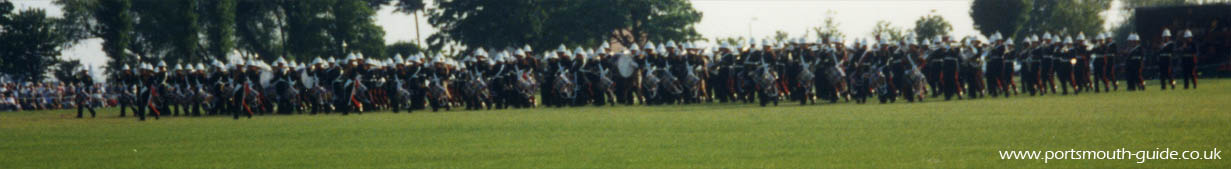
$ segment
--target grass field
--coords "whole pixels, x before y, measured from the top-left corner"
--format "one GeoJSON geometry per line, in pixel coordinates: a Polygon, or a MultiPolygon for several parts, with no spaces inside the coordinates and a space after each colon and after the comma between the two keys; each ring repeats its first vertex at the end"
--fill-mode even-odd
{"type": "Polygon", "coordinates": [[[228,117],[172,117],[142,122],[132,118],[118,118],[115,108],[104,110],[99,118],[74,119],[75,110],[16,112],[0,112],[0,168],[720,168],[1161,168],[1229,168],[1231,160],[1150,160],[1140,164],[1132,160],[1000,160],[998,150],[1112,150],[1122,148],[1132,151],[1168,148],[1175,150],[1231,150],[1231,80],[1205,80],[1200,90],[1159,91],[1155,85],[1145,92],[1084,93],[1078,96],[1017,97],[953,101],[931,99],[924,103],[860,104],[846,103],[803,106],[790,104],[766,108],[751,104],[711,104],[676,106],[632,106],[473,111],[394,113],[382,112],[346,116],[324,115],[259,116],[235,121],[228,117]]]}

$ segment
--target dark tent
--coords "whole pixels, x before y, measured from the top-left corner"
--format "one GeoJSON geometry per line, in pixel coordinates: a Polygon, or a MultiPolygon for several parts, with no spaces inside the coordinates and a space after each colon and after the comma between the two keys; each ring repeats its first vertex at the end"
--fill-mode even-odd
{"type": "Polygon", "coordinates": [[[1158,44],[1161,38],[1163,28],[1169,28],[1175,37],[1181,37],[1183,30],[1188,29],[1192,31],[1197,42],[1201,47],[1201,53],[1199,70],[1207,75],[1229,75],[1231,71],[1231,64],[1227,64],[1231,59],[1231,10],[1231,4],[1213,4],[1211,5],[1191,5],[1150,7],[1136,8],[1135,13],[1136,18],[1134,27],[1140,34],[1144,44],[1158,44]]]}

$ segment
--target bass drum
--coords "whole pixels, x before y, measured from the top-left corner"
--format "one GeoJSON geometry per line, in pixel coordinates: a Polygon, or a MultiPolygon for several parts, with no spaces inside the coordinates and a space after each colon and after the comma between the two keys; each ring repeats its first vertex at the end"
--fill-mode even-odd
{"type": "Polygon", "coordinates": [[[632,55],[625,54],[621,54],[616,61],[616,68],[620,76],[624,78],[629,78],[633,76],[638,66],[635,62],[632,55]]]}
{"type": "Polygon", "coordinates": [[[316,79],[309,75],[306,71],[301,71],[303,72],[299,72],[299,75],[301,80],[301,84],[305,89],[309,89],[315,87],[316,83],[316,79]]]}

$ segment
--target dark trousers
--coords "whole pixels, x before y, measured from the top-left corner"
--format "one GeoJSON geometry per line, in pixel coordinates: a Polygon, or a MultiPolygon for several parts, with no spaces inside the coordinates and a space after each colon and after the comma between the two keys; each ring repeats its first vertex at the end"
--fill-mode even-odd
{"type": "Polygon", "coordinates": [[[394,113],[399,113],[404,106],[406,105],[405,103],[406,101],[402,98],[404,98],[395,88],[394,90],[390,90],[390,92],[393,92],[397,94],[391,94],[395,96],[390,98],[390,105],[389,105],[394,113]]]}
{"type": "Polygon", "coordinates": [[[956,95],[960,100],[961,96],[956,94],[960,91],[959,70],[959,66],[957,60],[945,60],[944,63],[941,74],[941,83],[946,100],[950,99],[956,95]]]}
{"type": "MultiPolygon", "coordinates": [[[[1041,79],[1040,82],[1043,87],[1043,91],[1040,92],[1046,93],[1049,89],[1054,95],[1057,90],[1056,81],[1058,72],[1057,72],[1061,62],[1056,58],[1048,58],[1043,62],[1043,66],[1040,70],[1041,75],[1040,76],[1041,79]]],[[[1063,87],[1063,80],[1061,84],[1063,87]]]]}
{"type": "Polygon", "coordinates": [[[1197,86],[1197,73],[1196,69],[1197,57],[1191,57],[1182,59],[1183,64],[1182,65],[1182,70],[1181,75],[1183,79],[1184,87],[1186,89],[1188,89],[1190,81],[1194,90],[1197,86]]]}
{"type": "Polygon", "coordinates": [[[1094,71],[1093,75],[1095,80],[1093,86],[1095,91],[1098,92],[1100,84],[1100,82],[1104,91],[1110,91],[1113,87],[1118,88],[1116,77],[1114,73],[1114,63],[1111,62],[1109,58],[1104,57],[1095,59],[1093,63],[1094,67],[1094,71]]]}
{"type": "Polygon", "coordinates": [[[79,101],[77,107],[77,118],[83,118],[83,109],[88,109],[91,115],[91,117],[96,117],[96,113],[93,107],[89,106],[89,103],[84,101],[79,101]]]}
{"type": "Polygon", "coordinates": [[[1126,63],[1125,74],[1128,85],[1128,90],[1144,90],[1144,79],[1142,69],[1144,62],[1140,59],[1130,59],[1126,63]]]}
{"type": "Polygon", "coordinates": [[[1016,86],[1017,86],[1013,79],[1014,71],[1014,67],[1015,63],[1010,60],[1006,60],[1001,63],[1002,64],[1000,74],[1000,82],[1002,86],[1002,91],[1005,97],[1010,96],[1010,93],[1017,94],[1016,86]]]}
{"type": "Polygon", "coordinates": [[[160,112],[154,112],[157,111],[162,111],[160,110],[155,110],[155,108],[150,108],[153,107],[149,104],[151,100],[147,98],[148,99],[141,99],[137,102],[140,104],[134,106],[138,107],[137,114],[139,116],[139,120],[145,120],[147,115],[152,115],[155,119],[159,119],[159,118],[161,114],[160,112]],[[148,112],[146,111],[149,110],[148,112]]]}
{"type": "Polygon", "coordinates": [[[1038,74],[1037,70],[1040,65],[1036,62],[1032,61],[1030,62],[1023,62],[1023,66],[1021,71],[1021,75],[1020,75],[1022,83],[1022,88],[1023,92],[1028,93],[1033,96],[1037,93],[1038,87],[1037,81],[1038,79],[1038,74]]]}
{"type": "Polygon", "coordinates": [[[1001,71],[1003,71],[1003,59],[989,59],[986,66],[986,71],[984,75],[986,82],[985,82],[988,94],[992,95],[994,97],[1000,94],[1007,93],[1006,90],[1007,86],[1004,82],[1001,71]]]}
{"type": "Polygon", "coordinates": [[[137,99],[135,105],[134,103],[135,112],[134,110],[134,115],[138,116],[139,120],[143,121],[146,119],[145,112],[146,108],[148,107],[145,103],[146,103],[145,99],[137,99]]]}
{"type": "MultiPolygon", "coordinates": [[[[247,115],[248,118],[251,118],[253,114],[253,111],[257,111],[258,107],[255,105],[244,105],[247,100],[244,99],[252,99],[243,93],[243,91],[238,91],[235,96],[239,96],[232,99],[232,104],[234,108],[234,111],[232,111],[233,119],[238,119],[242,115],[247,115]]],[[[245,90],[244,88],[240,90],[245,90]]]]}
{"type": "Polygon", "coordinates": [[[1158,70],[1160,85],[1161,89],[1166,89],[1169,84],[1173,90],[1175,88],[1174,81],[1174,75],[1172,71],[1173,67],[1172,66],[1173,63],[1172,58],[1164,57],[1160,57],[1157,61],[1158,70]]]}
{"type": "Polygon", "coordinates": [[[1056,70],[1055,73],[1060,82],[1060,86],[1063,94],[1068,94],[1070,86],[1075,88],[1074,82],[1073,65],[1067,62],[1057,62],[1055,65],[1056,70]]]}
{"type": "Polygon", "coordinates": [[[120,117],[125,117],[128,105],[128,101],[120,101],[119,105],[120,111],[120,117]]]}

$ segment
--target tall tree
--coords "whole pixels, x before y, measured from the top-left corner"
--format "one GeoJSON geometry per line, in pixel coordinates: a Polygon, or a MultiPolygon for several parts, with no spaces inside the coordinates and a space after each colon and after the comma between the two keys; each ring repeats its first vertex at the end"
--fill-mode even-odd
{"type": "Polygon", "coordinates": [[[116,77],[109,72],[118,72],[122,65],[136,63],[137,59],[129,49],[134,39],[133,33],[135,21],[132,12],[132,4],[130,0],[56,0],[54,3],[62,7],[64,21],[61,27],[69,41],[73,42],[96,37],[102,40],[102,50],[109,59],[104,67],[109,77],[116,77]]]}
{"type": "Polygon", "coordinates": [[[941,16],[933,13],[925,16],[920,17],[915,23],[914,34],[916,39],[926,39],[934,37],[938,35],[948,35],[953,29],[950,23],[941,16]]]}
{"type": "Polygon", "coordinates": [[[726,43],[734,46],[731,47],[739,47],[733,45],[738,45],[742,43],[740,42],[746,41],[744,37],[719,37],[711,40],[712,41],[716,44],[726,43]]]}
{"type": "Polygon", "coordinates": [[[395,12],[410,14],[414,18],[415,26],[415,31],[416,39],[415,43],[422,44],[419,27],[420,23],[418,13],[423,11],[426,6],[423,0],[398,0],[396,6],[395,12]]]}
{"type": "Polygon", "coordinates": [[[790,37],[789,33],[783,30],[778,30],[774,32],[774,34],[769,38],[773,39],[778,42],[786,40],[790,37]]]}
{"type": "MultiPolygon", "coordinates": [[[[10,12],[14,9],[14,5],[8,0],[0,0],[0,25],[8,25],[10,20],[9,18],[10,12]]],[[[6,60],[8,59],[0,59],[0,69],[7,65],[6,60]]],[[[7,31],[1,28],[0,29],[0,38],[1,38],[5,35],[7,31]]],[[[0,58],[7,58],[7,53],[0,53],[0,58]]],[[[0,45],[0,49],[8,50],[6,45],[0,45]]],[[[5,39],[0,39],[1,40],[5,39]]]]}
{"type": "MultiPolygon", "coordinates": [[[[576,2],[580,1],[557,1],[552,4],[546,4],[534,5],[531,1],[519,0],[497,1],[467,0],[453,0],[449,1],[436,1],[437,8],[429,11],[428,23],[437,28],[438,32],[431,35],[426,39],[429,49],[441,49],[451,42],[456,42],[472,48],[479,47],[500,47],[521,45],[530,42],[541,42],[533,45],[540,49],[550,45],[554,45],[560,43],[542,44],[542,40],[548,17],[547,10],[553,7],[561,7],[559,3],[576,2]]],[[[594,32],[594,30],[585,30],[579,29],[575,32],[594,32]]]]}
{"type": "Polygon", "coordinates": [[[201,50],[201,25],[198,13],[200,9],[197,1],[175,1],[153,0],[134,0],[130,11],[133,15],[134,26],[131,33],[133,37],[129,43],[129,51],[135,54],[143,61],[151,62],[164,61],[172,64],[201,62],[205,60],[201,50]]]}
{"type": "Polygon", "coordinates": [[[0,73],[12,75],[19,79],[29,81],[42,81],[49,67],[56,63],[57,59],[67,40],[56,26],[58,18],[48,17],[43,9],[27,9],[13,14],[4,13],[4,22],[0,22],[0,43],[0,56],[4,61],[0,63],[0,73]]]}
{"type": "Polygon", "coordinates": [[[350,12],[336,13],[335,7],[342,1],[358,3],[365,3],[361,1],[337,0],[317,0],[307,1],[286,0],[279,1],[282,13],[282,26],[280,30],[282,32],[284,48],[283,53],[272,55],[260,55],[261,60],[272,61],[279,57],[302,58],[307,58],[321,56],[342,56],[344,47],[340,40],[349,39],[349,37],[341,37],[349,34],[335,32],[341,29],[349,31],[351,27],[341,28],[328,29],[332,26],[336,26],[335,22],[340,16],[354,14],[350,12]]]}
{"type": "Polygon", "coordinates": [[[384,33],[383,29],[375,24],[372,16],[376,13],[366,5],[363,1],[354,1],[340,0],[334,7],[333,12],[334,16],[332,25],[329,29],[335,42],[334,46],[341,47],[334,51],[336,56],[341,56],[347,53],[356,52],[369,56],[380,58],[388,57],[383,53],[384,47],[384,33]]]}
{"type": "Polygon", "coordinates": [[[59,61],[53,65],[52,76],[62,82],[70,80],[76,72],[77,70],[82,68],[83,66],[79,60],[67,60],[63,61],[59,61]]]}
{"type": "Polygon", "coordinates": [[[971,16],[977,29],[986,36],[1000,30],[1005,35],[1019,38],[1026,35],[1041,34],[1047,32],[1055,34],[1064,34],[1071,35],[1084,32],[1088,34],[1103,31],[1102,27],[1104,20],[1101,13],[1110,8],[1111,0],[1009,0],[1005,1],[999,0],[977,0],[972,3],[971,16]]]}
{"type": "Polygon", "coordinates": [[[199,20],[200,16],[198,15],[199,9],[198,1],[187,1],[178,3],[173,6],[179,12],[173,12],[173,29],[172,34],[177,34],[180,36],[173,36],[173,44],[172,55],[178,55],[175,63],[198,63],[205,60],[200,53],[200,39],[201,29],[199,20]]]}
{"type": "Polygon", "coordinates": [[[8,16],[11,11],[14,10],[14,6],[11,1],[7,0],[0,0],[0,23],[5,23],[9,21],[8,16]]]}
{"type": "Polygon", "coordinates": [[[996,32],[1000,32],[1006,37],[1017,37],[1017,33],[1023,26],[1030,17],[1030,13],[1033,4],[1033,0],[974,0],[971,7],[970,14],[973,21],[974,28],[984,35],[991,35],[996,32]]]}
{"type": "Polygon", "coordinates": [[[236,24],[235,26],[236,48],[248,54],[254,54],[260,56],[278,56],[283,54],[285,50],[284,39],[287,33],[282,31],[285,24],[283,22],[284,16],[280,5],[282,1],[267,0],[257,1],[245,1],[237,1],[236,10],[236,24]]]}
{"type": "Polygon", "coordinates": [[[219,60],[225,60],[228,53],[235,48],[236,16],[236,12],[237,4],[236,0],[215,0],[211,1],[203,1],[203,7],[206,15],[201,15],[206,35],[206,45],[204,50],[211,58],[219,60]]]}
{"type": "Polygon", "coordinates": [[[138,60],[147,62],[166,61],[170,63],[193,63],[216,59],[223,59],[236,51],[243,57],[256,58],[271,61],[279,57],[306,58],[325,56],[339,57],[349,51],[356,51],[372,56],[383,56],[384,45],[382,28],[374,23],[375,8],[391,1],[387,0],[313,0],[309,1],[289,0],[221,0],[199,1],[135,0],[55,0],[61,5],[70,24],[65,29],[83,33],[66,35],[73,41],[100,36],[104,41],[104,50],[113,59],[109,64],[113,70],[120,65],[134,63],[138,60]]]}
{"type": "Polygon", "coordinates": [[[907,35],[904,29],[896,26],[893,26],[890,22],[885,20],[877,21],[877,23],[869,34],[878,39],[893,40],[903,40],[907,35]]]}
{"type": "Polygon", "coordinates": [[[625,1],[606,1],[616,3],[615,6],[608,7],[604,4],[583,10],[601,9],[616,10],[619,14],[618,19],[629,18],[622,24],[621,29],[615,31],[614,39],[624,45],[631,45],[631,43],[640,43],[648,40],[653,41],[680,40],[701,40],[701,34],[695,30],[695,24],[701,21],[703,14],[693,8],[691,2],[684,0],[629,0],[625,1]],[[624,11],[628,13],[619,13],[619,11],[624,11]]]}
{"type": "Polygon", "coordinates": [[[481,47],[494,48],[501,48],[528,44],[538,49],[551,48],[563,44],[567,45],[596,46],[603,42],[611,41],[626,45],[648,41],[683,40],[699,40],[700,36],[692,25],[700,21],[701,13],[692,8],[690,3],[684,0],[632,0],[610,1],[547,1],[525,0],[489,1],[483,0],[446,0],[436,2],[436,8],[430,11],[428,22],[440,31],[428,37],[427,41],[430,49],[439,49],[448,44],[456,42],[469,48],[481,47]]]}
{"type": "Polygon", "coordinates": [[[837,37],[841,38],[845,35],[839,29],[840,23],[837,22],[835,18],[836,12],[831,10],[826,12],[826,18],[823,20],[822,25],[812,28],[813,32],[817,38],[827,40],[833,37],[837,37]]]}
{"type": "Polygon", "coordinates": [[[400,41],[386,46],[385,56],[391,56],[400,55],[406,57],[425,51],[418,44],[410,42],[400,41]]]}

